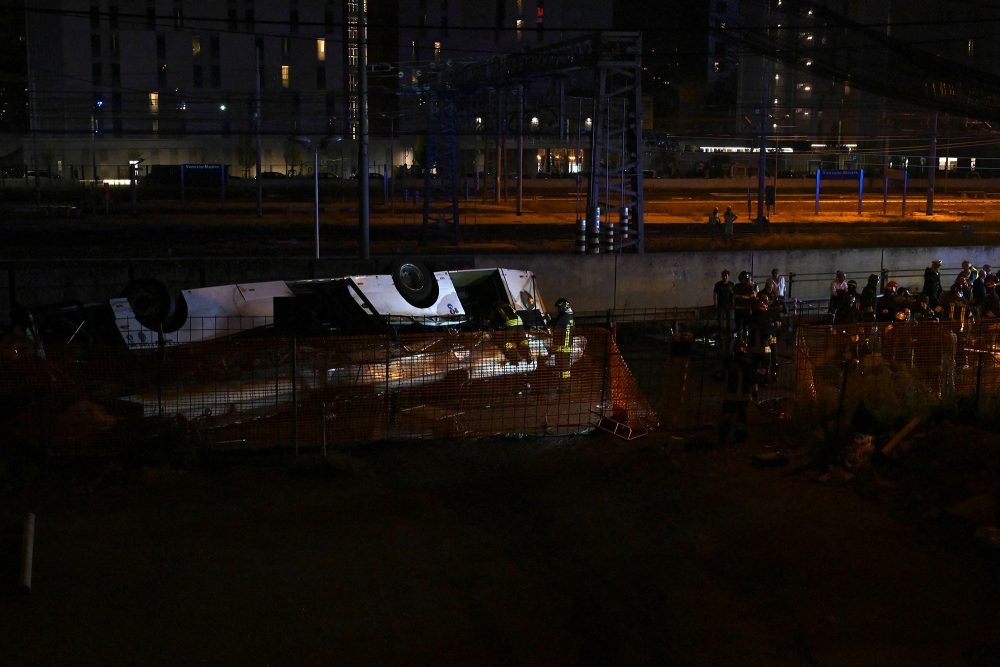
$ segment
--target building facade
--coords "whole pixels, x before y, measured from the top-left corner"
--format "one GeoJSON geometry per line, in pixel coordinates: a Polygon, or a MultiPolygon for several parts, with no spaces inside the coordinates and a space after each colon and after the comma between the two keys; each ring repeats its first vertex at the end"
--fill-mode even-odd
{"type": "Polygon", "coordinates": [[[748,145],[754,146],[763,121],[772,151],[791,146],[806,158],[780,168],[813,172],[820,163],[839,168],[863,165],[897,167],[901,156],[928,155],[932,141],[939,144],[945,168],[956,168],[960,156],[980,155],[997,157],[990,131],[980,120],[982,110],[974,95],[983,94],[981,80],[997,76],[1000,10],[953,0],[938,0],[918,4],[856,2],[841,0],[800,3],[783,0],[711,2],[708,69],[710,93],[736,102],[719,133],[746,137],[748,145]],[[949,101],[940,89],[952,87],[971,91],[964,114],[960,102],[949,112],[933,113],[934,105],[949,101]],[[945,63],[938,82],[919,63],[933,63],[936,58],[945,63]]]}
{"type": "Polygon", "coordinates": [[[612,2],[554,0],[497,0],[488,4],[442,0],[224,0],[198,3],[191,0],[27,0],[25,16],[31,130],[23,149],[29,168],[50,170],[61,175],[86,180],[122,177],[131,161],[145,165],[196,163],[228,164],[232,175],[253,175],[258,135],[263,171],[294,171],[312,162],[290,137],[337,138],[336,154],[324,151],[321,169],[345,177],[356,167],[350,155],[360,137],[362,108],[367,110],[372,167],[411,160],[421,126],[407,94],[439,65],[480,59],[611,27],[612,2]],[[364,78],[358,74],[361,60],[369,64],[364,78]]]}

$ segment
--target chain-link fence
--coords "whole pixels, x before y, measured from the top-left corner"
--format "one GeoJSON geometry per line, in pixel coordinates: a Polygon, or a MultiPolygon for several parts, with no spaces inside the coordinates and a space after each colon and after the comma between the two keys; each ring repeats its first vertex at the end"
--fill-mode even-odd
{"type": "MultiPolygon", "coordinates": [[[[175,435],[211,448],[330,447],[345,443],[394,439],[564,435],[602,428],[631,439],[654,428],[675,432],[713,429],[718,425],[726,390],[727,359],[711,308],[611,311],[578,315],[571,351],[556,352],[555,332],[543,328],[512,334],[490,330],[460,330],[442,327],[419,332],[308,337],[285,335],[267,325],[200,343],[162,346],[153,341],[140,350],[101,342],[74,327],[58,331],[57,343],[12,334],[0,348],[1,419],[8,441],[60,454],[101,454],[146,451],[166,426],[175,435]]],[[[1000,322],[924,322],[830,323],[824,309],[792,304],[776,323],[770,340],[750,351],[765,367],[753,403],[760,419],[782,419],[794,412],[807,418],[817,408],[846,422],[860,403],[886,419],[919,413],[950,399],[965,397],[983,406],[997,397],[1000,384],[1000,322]]],[[[245,328],[222,325],[224,333],[245,328]]]]}
{"type": "Polygon", "coordinates": [[[795,407],[803,413],[810,410],[836,415],[838,423],[845,426],[862,402],[866,412],[876,416],[880,422],[890,424],[902,419],[929,413],[944,402],[964,399],[970,412],[978,412],[995,403],[1000,387],[1000,322],[988,320],[977,322],[928,320],[886,323],[829,324],[801,326],[797,329],[795,407]]]}
{"type": "Polygon", "coordinates": [[[632,434],[649,430],[657,417],[639,391],[607,328],[588,326],[572,330],[572,347],[554,346],[549,331],[457,331],[445,329],[411,334],[308,337],[274,335],[232,336],[195,344],[162,346],[153,341],[143,350],[93,342],[43,345],[27,336],[7,338],[0,367],[0,392],[4,397],[3,422],[10,441],[60,454],[124,453],[148,445],[149,434],[165,427],[210,448],[312,447],[388,439],[563,435],[584,432],[600,426],[632,434]]]}

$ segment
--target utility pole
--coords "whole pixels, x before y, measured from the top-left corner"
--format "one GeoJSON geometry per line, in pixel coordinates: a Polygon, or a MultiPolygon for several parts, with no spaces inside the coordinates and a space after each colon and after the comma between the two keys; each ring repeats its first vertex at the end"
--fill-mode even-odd
{"type": "Polygon", "coordinates": [[[359,141],[358,164],[359,208],[359,223],[361,239],[361,259],[366,260],[370,259],[370,246],[369,225],[370,221],[369,206],[369,198],[368,141],[368,89],[366,47],[367,43],[366,34],[366,16],[367,4],[366,0],[360,0],[358,4],[359,11],[358,24],[358,57],[359,79],[359,141]]]}
{"type": "Polygon", "coordinates": [[[503,104],[505,93],[504,89],[499,88],[497,92],[497,123],[495,167],[495,187],[494,202],[499,203],[501,198],[503,159],[503,129],[505,109],[503,104]]]}
{"type": "Polygon", "coordinates": [[[519,108],[518,113],[519,117],[517,149],[518,155],[518,163],[516,171],[518,181],[517,185],[516,206],[516,215],[521,216],[523,212],[523,175],[524,153],[524,103],[525,87],[523,84],[517,87],[519,101],[518,99],[519,108]]]}
{"type": "Polygon", "coordinates": [[[262,199],[262,188],[261,173],[262,169],[261,158],[261,78],[261,66],[262,50],[260,41],[255,41],[255,70],[256,74],[254,120],[256,155],[256,194],[257,216],[261,218],[263,214],[262,199]]]}
{"type": "Polygon", "coordinates": [[[935,180],[936,176],[938,158],[937,157],[937,135],[938,111],[932,111],[930,121],[930,139],[928,160],[927,189],[926,215],[930,216],[934,215],[935,180]]]}
{"type": "Polygon", "coordinates": [[[762,226],[765,216],[764,203],[766,179],[766,154],[768,138],[767,128],[768,118],[767,93],[768,89],[765,74],[762,78],[764,79],[764,89],[762,95],[760,114],[760,128],[759,147],[758,170],[758,183],[757,216],[755,221],[762,226]]]}

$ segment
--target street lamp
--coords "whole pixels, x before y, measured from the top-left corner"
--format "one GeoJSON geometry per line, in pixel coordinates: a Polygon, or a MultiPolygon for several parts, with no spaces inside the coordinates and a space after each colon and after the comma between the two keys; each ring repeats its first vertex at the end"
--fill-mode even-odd
{"type": "Polygon", "coordinates": [[[139,166],[144,160],[143,158],[133,159],[129,161],[131,196],[131,214],[134,216],[137,212],[137,192],[136,188],[137,182],[137,174],[139,166]]]}
{"type": "Polygon", "coordinates": [[[780,125],[775,122],[772,126],[775,142],[775,148],[774,173],[772,179],[772,191],[770,199],[770,205],[771,213],[776,212],[776,193],[778,178],[778,173],[780,169],[782,161],[782,152],[780,146],[780,130],[785,129],[794,129],[797,125],[780,125]]]}
{"type": "Polygon", "coordinates": [[[307,137],[301,136],[292,137],[294,142],[314,152],[314,201],[315,223],[315,258],[320,259],[320,217],[319,194],[319,154],[320,150],[327,148],[331,142],[338,142],[342,140],[342,136],[337,136],[331,137],[325,137],[317,144],[307,137]]]}

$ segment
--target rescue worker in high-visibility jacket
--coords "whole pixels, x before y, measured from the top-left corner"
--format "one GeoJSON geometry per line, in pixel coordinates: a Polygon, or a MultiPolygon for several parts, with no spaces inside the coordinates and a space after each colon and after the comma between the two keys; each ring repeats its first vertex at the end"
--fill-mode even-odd
{"type": "Polygon", "coordinates": [[[517,312],[509,304],[500,302],[496,305],[494,315],[494,326],[497,340],[508,362],[516,365],[522,361],[530,361],[532,356],[526,335],[523,321],[517,312]]]}
{"type": "Polygon", "coordinates": [[[574,313],[567,299],[561,298],[556,301],[557,313],[550,322],[553,335],[553,347],[557,376],[561,380],[568,380],[571,375],[571,359],[573,330],[575,326],[575,320],[574,313]]]}

